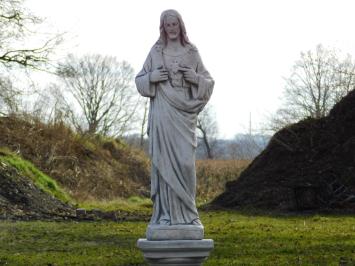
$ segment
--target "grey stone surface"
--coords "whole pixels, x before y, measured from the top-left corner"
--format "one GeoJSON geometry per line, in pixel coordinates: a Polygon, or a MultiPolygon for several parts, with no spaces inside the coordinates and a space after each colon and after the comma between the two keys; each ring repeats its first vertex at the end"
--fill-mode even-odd
{"type": "Polygon", "coordinates": [[[213,248],[213,240],[203,239],[204,231],[197,210],[195,201],[196,193],[196,183],[195,154],[197,143],[196,129],[197,117],[209,100],[213,91],[214,81],[202,62],[201,58],[197,49],[188,39],[184,23],[180,14],[174,10],[167,10],[162,13],[160,20],[160,37],[150,51],[142,69],[135,78],[137,89],[142,96],[150,98],[150,106],[147,132],[149,136],[149,151],[151,158],[151,197],[153,201],[153,214],[147,230],[147,239],[139,239],[137,245],[142,251],[147,262],[151,265],[201,265],[213,248]]]}
{"type": "Polygon", "coordinates": [[[197,144],[196,132],[197,116],[207,103],[213,91],[214,81],[204,66],[197,48],[188,39],[183,21],[179,13],[174,10],[167,10],[162,13],[160,23],[161,35],[150,51],[142,69],[136,77],[136,85],[139,92],[142,96],[150,98],[150,107],[148,123],[149,149],[152,163],[151,178],[151,197],[153,201],[153,214],[150,223],[160,225],[193,224],[201,224],[195,203],[196,189],[195,153],[197,144]]]}
{"type": "Polygon", "coordinates": [[[214,246],[214,243],[212,239],[194,240],[178,240],[156,241],[150,241],[146,239],[138,239],[137,244],[138,248],[142,250],[145,259],[151,266],[158,265],[184,265],[197,266],[202,265],[202,263],[209,255],[214,246]]]}
{"type": "Polygon", "coordinates": [[[204,227],[201,225],[149,225],[147,229],[146,236],[148,240],[202,240],[204,235],[204,227]]]}

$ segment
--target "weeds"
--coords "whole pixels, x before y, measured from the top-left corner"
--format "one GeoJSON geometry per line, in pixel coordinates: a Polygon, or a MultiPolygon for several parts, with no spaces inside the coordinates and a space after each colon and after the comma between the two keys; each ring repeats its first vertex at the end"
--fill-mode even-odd
{"type": "Polygon", "coordinates": [[[89,200],[79,203],[79,206],[86,209],[98,209],[106,211],[123,211],[129,213],[133,213],[140,212],[146,215],[150,215],[152,208],[152,201],[148,198],[143,198],[136,196],[134,196],[127,199],[102,200],[89,200]]]}
{"type": "Polygon", "coordinates": [[[248,165],[251,162],[247,160],[198,160],[196,163],[197,187],[197,196],[198,202],[205,203],[211,200],[218,195],[224,191],[226,182],[236,179],[239,175],[248,165]]]}
{"type": "MultiPolygon", "coordinates": [[[[15,152],[35,166],[48,176],[50,176],[69,192],[71,196],[77,200],[100,199],[107,200],[135,195],[146,195],[149,190],[149,161],[143,153],[132,149],[120,140],[101,136],[95,136],[91,137],[73,132],[69,127],[62,123],[54,124],[45,124],[35,119],[12,116],[0,118],[0,146],[15,152]]],[[[49,182],[46,187],[53,185],[49,182]]]]}
{"type": "Polygon", "coordinates": [[[39,170],[31,163],[28,161],[11,152],[7,149],[2,148],[0,151],[1,155],[0,156],[0,161],[9,165],[17,169],[22,176],[25,176],[31,179],[37,187],[55,197],[66,203],[72,201],[71,197],[58,185],[56,181],[39,170]]]}

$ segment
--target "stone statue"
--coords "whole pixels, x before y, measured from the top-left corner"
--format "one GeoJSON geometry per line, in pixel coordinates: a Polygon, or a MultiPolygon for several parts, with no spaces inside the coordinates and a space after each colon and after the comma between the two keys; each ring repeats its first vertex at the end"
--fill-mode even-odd
{"type": "Polygon", "coordinates": [[[150,98],[150,107],[148,124],[149,148],[152,163],[151,176],[151,196],[153,203],[153,212],[147,232],[147,240],[178,239],[203,239],[203,228],[197,210],[195,202],[196,190],[195,151],[197,143],[196,138],[196,128],[197,116],[207,103],[213,91],[214,82],[209,73],[204,66],[197,49],[188,39],[183,21],[179,13],[174,10],[167,10],[162,13],[160,20],[160,37],[151,49],[142,69],[136,77],[136,85],[139,92],[142,96],[150,98]]]}

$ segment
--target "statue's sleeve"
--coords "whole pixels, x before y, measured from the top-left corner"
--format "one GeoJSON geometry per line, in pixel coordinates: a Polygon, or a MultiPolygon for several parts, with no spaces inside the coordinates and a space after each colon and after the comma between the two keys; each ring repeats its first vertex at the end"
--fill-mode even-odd
{"type": "Polygon", "coordinates": [[[211,76],[203,64],[202,60],[198,52],[196,52],[197,60],[197,67],[196,72],[198,76],[198,84],[192,86],[192,95],[194,99],[196,99],[203,100],[207,102],[211,96],[212,92],[213,92],[214,82],[213,78],[211,76]]]}
{"type": "Polygon", "coordinates": [[[144,64],[142,69],[137,75],[135,79],[136,86],[140,94],[145,97],[154,97],[155,95],[156,90],[156,86],[155,84],[150,82],[149,77],[149,75],[152,70],[152,58],[150,52],[144,64]]]}

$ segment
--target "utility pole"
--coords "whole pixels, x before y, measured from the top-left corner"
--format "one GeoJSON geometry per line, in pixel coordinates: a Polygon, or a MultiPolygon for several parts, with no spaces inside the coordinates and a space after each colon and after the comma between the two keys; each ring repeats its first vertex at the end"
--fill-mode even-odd
{"type": "Polygon", "coordinates": [[[251,113],[250,111],[249,118],[249,134],[251,137],[252,133],[252,122],[251,117],[251,113]]]}

